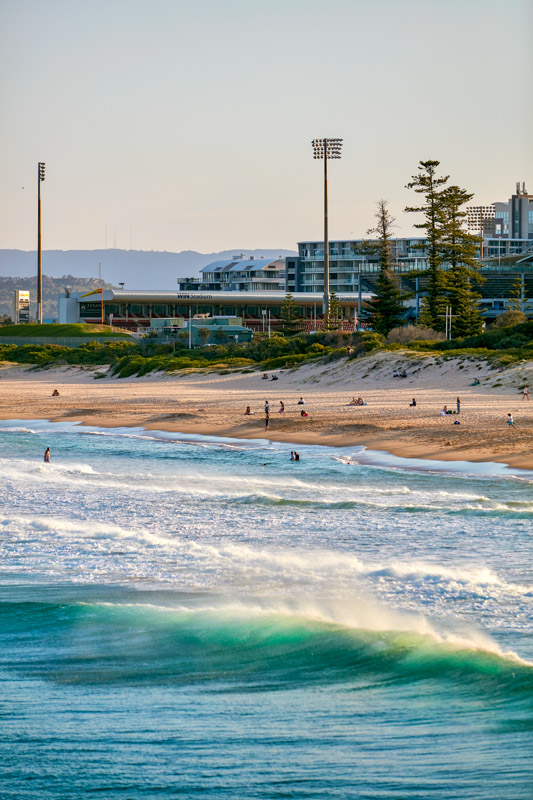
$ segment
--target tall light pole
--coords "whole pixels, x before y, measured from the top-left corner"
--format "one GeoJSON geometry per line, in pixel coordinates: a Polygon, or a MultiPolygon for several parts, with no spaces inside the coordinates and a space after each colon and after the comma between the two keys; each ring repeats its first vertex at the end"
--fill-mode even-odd
{"type": "Polygon", "coordinates": [[[45,179],[45,162],[38,162],[38,247],[37,284],[37,320],[39,324],[42,324],[42,256],[41,233],[41,189],[40,185],[45,179]]]}
{"type": "Polygon", "coordinates": [[[328,223],[328,198],[327,175],[327,161],[330,159],[341,159],[341,149],[343,140],[339,138],[312,139],[313,155],[314,159],[324,159],[324,285],[323,308],[324,318],[327,313],[329,306],[330,295],[329,286],[329,246],[328,223]]]}

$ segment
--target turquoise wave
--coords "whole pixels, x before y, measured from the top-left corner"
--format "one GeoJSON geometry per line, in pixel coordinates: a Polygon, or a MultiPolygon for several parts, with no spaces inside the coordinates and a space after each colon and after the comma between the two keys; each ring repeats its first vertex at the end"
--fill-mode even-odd
{"type": "Polygon", "coordinates": [[[533,667],[519,660],[483,650],[442,644],[432,637],[411,632],[356,629],[303,617],[274,614],[233,614],[225,610],[177,609],[125,604],[87,603],[1,602],[0,663],[5,669],[20,671],[52,682],[77,684],[200,683],[252,689],[285,689],[314,684],[342,683],[361,690],[388,682],[403,685],[424,680],[437,686],[445,682],[466,693],[490,691],[493,698],[533,701],[533,667]]]}

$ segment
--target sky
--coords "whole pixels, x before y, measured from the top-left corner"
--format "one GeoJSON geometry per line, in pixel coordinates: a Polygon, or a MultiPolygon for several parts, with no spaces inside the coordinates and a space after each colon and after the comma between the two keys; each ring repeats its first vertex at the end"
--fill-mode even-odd
{"type": "Polygon", "coordinates": [[[311,142],[314,137],[343,137],[343,159],[329,162],[330,239],[361,238],[373,224],[376,202],[385,198],[396,221],[396,236],[412,235],[415,218],[402,210],[416,198],[406,187],[420,160],[437,159],[450,181],[475,193],[474,204],[509,199],[517,181],[525,181],[533,194],[533,55],[533,4],[526,0],[222,0],[0,0],[0,248],[36,249],[37,161],[46,161],[46,180],[42,185],[43,249],[113,248],[213,252],[228,248],[295,248],[298,241],[321,240],[323,233],[323,162],[313,160],[311,142]]]}

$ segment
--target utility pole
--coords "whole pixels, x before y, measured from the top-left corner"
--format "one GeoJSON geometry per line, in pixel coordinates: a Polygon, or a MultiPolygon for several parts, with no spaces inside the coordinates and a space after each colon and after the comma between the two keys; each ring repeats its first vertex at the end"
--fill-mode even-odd
{"type": "Polygon", "coordinates": [[[42,252],[41,229],[41,189],[40,185],[45,179],[45,162],[38,162],[38,233],[37,254],[38,258],[37,271],[37,322],[42,325],[42,252]]]}

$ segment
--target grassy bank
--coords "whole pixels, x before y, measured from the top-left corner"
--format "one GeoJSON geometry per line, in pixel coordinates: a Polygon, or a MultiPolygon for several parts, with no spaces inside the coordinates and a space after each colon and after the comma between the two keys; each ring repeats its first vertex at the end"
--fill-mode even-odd
{"type": "MultiPolygon", "coordinates": [[[[38,345],[0,345],[0,360],[43,367],[66,365],[110,365],[112,374],[118,377],[140,376],[155,372],[176,372],[184,370],[249,371],[256,369],[267,371],[297,366],[316,359],[333,360],[341,358],[357,358],[365,354],[382,350],[401,350],[434,355],[444,359],[460,356],[477,358],[504,366],[533,358],[533,321],[507,328],[501,328],[466,339],[437,342],[416,341],[405,344],[389,344],[379,335],[371,332],[351,333],[332,332],[309,335],[301,334],[289,336],[276,335],[269,338],[259,335],[249,344],[224,344],[187,350],[183,343],[169,344],[156,344],[147,339],[139,341],[94,342],[95,327],[110,330],[107,326],[42,326],[48,330],[55,327],[70,331],[61,335],[81,335],[78,329],[82,328],[94,339],[76,348],[65,347],[60,344],[38,345]]],[[[11,326],[18,329],[41,326],[11,326]]]]}
{"type": "Polygon", "coordinates": [[[125,339],[129,334],[107,325],[95,324],[74,323],[76,324],[23,324],[2,326],[0,329],[0,336],[5,337],[9,336],[35,338],[44,337],[49,338],[53,337],[62,338],[85,337],[94,339],[99,336],[114,337],[125,339]]]}

